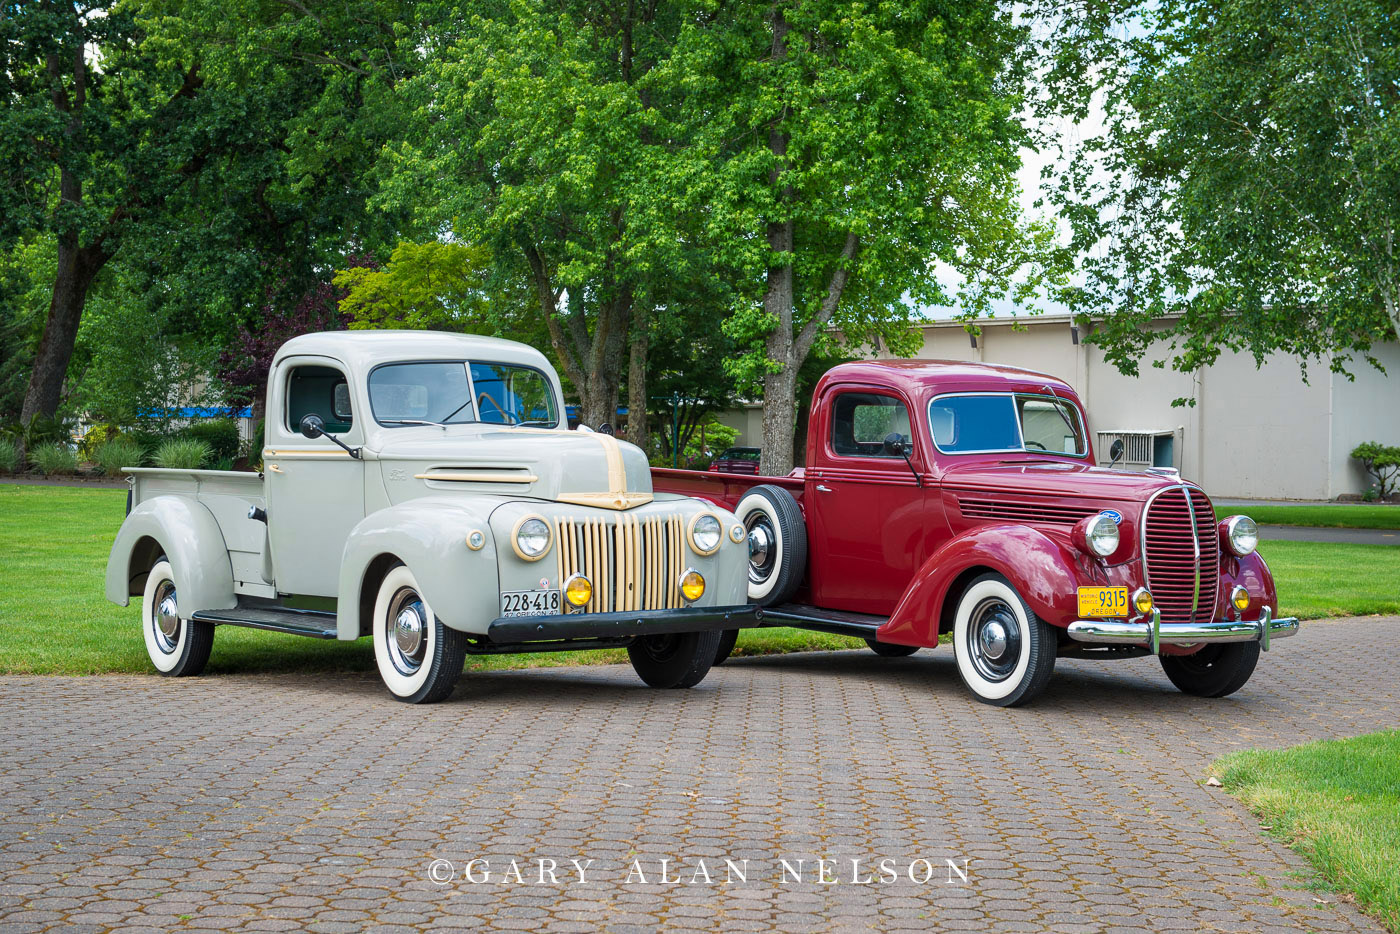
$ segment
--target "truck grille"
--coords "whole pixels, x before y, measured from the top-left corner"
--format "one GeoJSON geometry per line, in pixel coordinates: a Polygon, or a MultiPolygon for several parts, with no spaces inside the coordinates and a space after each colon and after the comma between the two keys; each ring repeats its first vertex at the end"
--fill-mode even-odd
{"type": "Polygon", "coordinates": [[[1183,486],[1170,488],[1156,496],[1148,506],[1143,522],[1143,553],[1146,581],[1164,622],[1177,623],[1210,622],[1215,614],[1219,575],[1219,546],[1213,509],[1207,496],[1200,490],[1183,486]]]}
{"type": "Polygon", "coordinates": [[[576,572],[585,575],[593,585],[593,598],[579,612],[620,612],[677,608],[685,606],[678,585],[685,566],[685,535],[682,516],[637,517],[622,515],[615,518],[581,520],[555,519],[556,555],[560,586],[576,572]]]}

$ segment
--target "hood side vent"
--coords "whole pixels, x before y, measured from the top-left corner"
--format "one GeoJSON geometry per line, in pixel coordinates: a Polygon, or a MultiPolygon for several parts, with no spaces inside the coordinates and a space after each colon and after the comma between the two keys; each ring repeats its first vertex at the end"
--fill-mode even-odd
{"type": "Polygon", "coordinates": [[[966,518],[1011,521],[1015,522],[1071,525],[1100,511],[1094,507],[1084,506],[1070,506],[1022,501],[978,499],[959,497],[958,502],[960,510],[966,518]]]}
{"type": "Polygon", "coordinates": [[[415,479],[431,481],[478,483],[507,483],[524,484],[536,482],[539,478],[527,468],[502,466],[436,466],[423,473],[415,474],[415,479]]]}

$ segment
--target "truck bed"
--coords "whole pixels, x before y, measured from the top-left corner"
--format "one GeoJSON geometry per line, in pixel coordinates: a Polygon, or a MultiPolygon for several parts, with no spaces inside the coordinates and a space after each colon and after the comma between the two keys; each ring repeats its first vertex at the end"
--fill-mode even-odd
{"type": "Polygon", "coordinates": [[[129,505],[133,509],[152,497],[172,495],[194,499],[206,507],[214,517],[222,533],[234,574],[236,593],[269,599],[277,596],[265,558],[268,552],[266,524],[249,518],[251,507],[265,508],[264,477],[258,473],[230,471],[147,468],[130,468],[125,470],[132,484],[129,505]]]}
{"type": "Polygon", "coordinates": [[[651,468],[653,487],[656,492],[674,493],[706,500],[732,511],[746,493],[755,486],[768,484],[786,489],[802,504],[805,482],[803,469],[799,468],[790,475],[783,477],[721,473],[668,468],[651,468]]]}

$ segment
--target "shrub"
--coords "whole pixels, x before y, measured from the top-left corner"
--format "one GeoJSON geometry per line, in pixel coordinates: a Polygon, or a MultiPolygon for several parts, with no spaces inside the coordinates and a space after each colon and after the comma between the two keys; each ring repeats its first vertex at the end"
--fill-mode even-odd
{"type": "Polygon", "coordinates": [[[29,460],[43,475],[71,475],[77,473],[79,464],[77,452],[64,443],[39,445],[30,451],[29,460]]]}
{"type": "Polygon", "coordinates": [[[238,456],[240,444],[236,420],[221,418],[210,418],[198,421],[174,433],[173,437],[185,440],[195,440],[204,442],[210,447],[212,458],[232,460],[238,456]]]}
{"type": "Polygon", "coordinates": [[[212,447],[203,440],[174,438],[165,441],[157,449],[153,459],[157,466],[164,468],[183,469],[199,469],[212,457],[212,447]]]}
{"type": "Polygon", "coordinates": [[[119,475],[122,467],[139,467],[143,461],[146,454],[137,440],[121,437],[106,441],[96,448],[93,457],[94,462],[101,468],[104,475],[114,477],[119,475]]]}
{"type": "Polygon", "coordinates": [[[16,446],[7,440],[0,440],[0,473],[15,473],[20,465],[19,455],[16,446]]]}
{"type": "Polygon", "coordinates": [[[1357,446],[1351,453],[1351,457],[1360,461],[1364,470],[1374,479],[1374,486],[1380,498],[1387,498],[1400,487],[1400,446],[1385,446],[1375,442],[1366,442],[1357,446]]]}

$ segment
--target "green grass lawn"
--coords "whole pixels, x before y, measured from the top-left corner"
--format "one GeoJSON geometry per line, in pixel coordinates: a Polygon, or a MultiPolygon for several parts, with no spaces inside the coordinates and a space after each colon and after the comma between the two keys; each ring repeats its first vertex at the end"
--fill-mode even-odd
{"type": "MultiPolygon", "coordinates": [[[[109,604],[103,596],[105,567],[111,544],[125,514],[125,490],[70,488],[0,484],[0,673],[151,673],[138,623],[140,597],[126,608],[109,604]]],[[[369,639],[350,642],[312,639],[228,626],[219,628],[209,666],[210,672],[367,671],[375,668],[369,639]]],[[[798,630],[777,628],[745,631],[739,638],[736,655],[862,647],[858,640],[798,630]]],[[[467,657],[467,670],[586,664],[607,664],[627,661],[624,650],[467,657]]]]}
{"type": "Polygon", "coordinates": [[[1379,614],[1400,615],[1400,547],[1384,545],[1339,544],[1265,540],[1258,547],[1275,576],[1282,615],[1310,618],[1379,614]]]}
{"type": "Polygon", "coordinates": [[[1306,856],[1330,884],[1353,895],[1360,906],[1380,920],[1391,931],[1400,934],[1400,731],[1390,731],[1348,739],[1313,743],[1283,750],[1235,752],[1215,764],[1226,789],[1240,798],[1271,827],[1271,831],[1306,856]]]}
{"type": "Polygon", "coordinates": [[[1238,514],[1248,515],[1261,525],[1286,525],[1314,527],[1374,529],[1400,529],[1400,506],[1363,504],[1324,505],[1250,506],[1216,507],[1217,519],[1238,514]]]}

